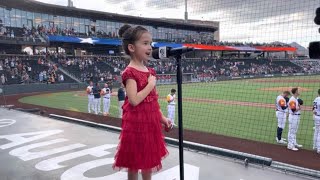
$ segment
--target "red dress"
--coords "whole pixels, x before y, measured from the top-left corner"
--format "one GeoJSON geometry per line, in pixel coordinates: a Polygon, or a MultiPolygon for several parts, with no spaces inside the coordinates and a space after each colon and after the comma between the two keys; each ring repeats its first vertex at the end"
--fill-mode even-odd
{"type": "MultiPolygon", "coordinates": [[[[161,117],[160,107],[158,103],[158,94],[155,87],[146,98],[141,103],[134,107],[128,101],[128,97],[126,97],[123,107],[122,127],[122,131],[120,135],[120,141],[115,158],[115,162],[112,168],[119,170],[124,169],[132,171],[136,171],[141,170],[145,172],[150,171],[159,171],[162,167],[161,160],[168,155],[162,132],[161,117]]],[[[143,72],[131,67],[127,67],[122,75],[123,84],[126,85],[126,80],[131,79],[135,80],[137,84],[137,90],[138,92],[144,89],[148,83],[148,78],[151,72],[152,76],[157,76],[154,70],[150,68],[148,72],[143,72]]]]}

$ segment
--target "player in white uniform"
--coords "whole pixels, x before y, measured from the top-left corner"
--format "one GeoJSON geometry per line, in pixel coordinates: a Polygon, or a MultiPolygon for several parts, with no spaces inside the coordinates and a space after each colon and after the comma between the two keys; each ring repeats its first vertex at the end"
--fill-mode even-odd
{"type": "Polygon", "coordinates": [[[172,125],[175,126],[176,126],[174,122],[175,116],[175,95],[176,91],[175,89],[171,89],[171,93],[167,95],[166,99],[168,104],[167,106],[168,114],[168,119],[170,119],[172,125]]]}
{"type": "Polygon", "coordinates": [[[103,115],[105,116],[109,115],[110,104],[111,100],[111,91],[109,87],[108,89],[108,85],[109,84],[105,83],[104,87],[101,91],[101,96],[103,99],[103,115]]]}
{"type": "Polygon", "coordinates": [[[88,113],[92,113],[91,112],[94,108],[94,102],[93,104],[94,97],[92,89],[93,87],[93,83],[94,82],[90,81],[89,85],[86,89],[86,92],[88,96],[88,113]]]}
{"type": "Polygon", "coordinates": [[[276,98],[276,115],[278,123],[277,128],[277,135],[276,139],[277,143],[282,144],[287,144],[287,142],[282,137],[282,133],[284,128],[285,128],[287,113],[288,109],[288,105],[287,105],[289,100],[288,95],[289,97],[290,93],[289,91],[284,91],[283,93],[276,98]]]}
{"type": "Polygon", "coordinates": [[[294,151],[298,151],[298,148],[296,147],[302,147],[302,145],[299,145],[296,140],[296,135],[297,133],[300,120],[301,110],[301,106],[298,101],[298,97],[300,94],[298,88],[293,88],[292,91],[291,90],[293,96],[289,99],[289,124],[288,139],[288,143],[287,148],[294,151]]]}
{"type": "Polygon", "coordinates": [[[313,149],[317,151],[318,154],[320,154],[320,88],[318,91],[318,97],[316,98],[315,99],[313,103],[313,113],[314,113],[313,117],[315,126],[313,142],[313,149]]]}

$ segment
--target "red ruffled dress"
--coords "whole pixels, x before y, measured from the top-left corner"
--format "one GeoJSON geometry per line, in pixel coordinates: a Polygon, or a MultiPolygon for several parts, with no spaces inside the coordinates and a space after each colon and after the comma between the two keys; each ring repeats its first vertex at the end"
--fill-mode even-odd
{"type": "MultiPolygon", "coordinates": [[[[122,131],[120,135],[120,141],[115,158],[115,163],[113,164],[113,168],[119,170],[124,169],[132,171],[136,171],[141,170],[145,172],[153,171],[151,172],[159,171],[162,167],[161,160],[168,155],[162,132],[161,117],[160,107],[158,101],[158,94],[155,87],[146,98],[141,103],[134,107],[128,101],[128,97],[126,97],[123,107],[122,127],[122,131]]],[[[156,76],[154,69],[149,68],[149,72],[143,72],[131,67],[127,67],[122,75],[123,84],[126,85],[126,79],[134,79],[137,83],[137,90],[138,92],[144,89],[148,83],[148,78],[151,72],[152,76],[156,76]]]]}

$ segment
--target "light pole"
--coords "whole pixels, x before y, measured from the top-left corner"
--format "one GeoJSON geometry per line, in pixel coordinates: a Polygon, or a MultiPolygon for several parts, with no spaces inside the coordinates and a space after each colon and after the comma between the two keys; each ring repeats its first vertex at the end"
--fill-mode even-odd
{"type": "Polygon", "coordinates": [[[188,20],[188,16],[187,5],[187,0],[185,0],[185,22],[189,21],[188,20]]]}

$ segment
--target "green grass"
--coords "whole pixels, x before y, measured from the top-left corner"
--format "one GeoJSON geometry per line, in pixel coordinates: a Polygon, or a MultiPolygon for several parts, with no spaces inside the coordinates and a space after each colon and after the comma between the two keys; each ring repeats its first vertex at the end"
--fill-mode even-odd
{"type": "MultiPolygon", "coordinates": [[[[254,140],[263,142],[274,143],[276,134],[276,129],[277,123],[274,109],[270,108],[256,107],[236,105],[229,105],[209,102],[197,102],[184,100],[183,103],[183,116],[184,128],[194,130],[207,132],[217,134],[254,140]]],[[[283,81],[279,82],[258,83],[253,80],[245,80],[225,81],[210,83],[183,84],[183,97],[204,100],[220,100],[237,101],[252,102],[270,104],[274,104],[276,96],[282,92],[270,91],[262,91],[261,88],[294,87],[296,86],[309,89],[309,91],[301,93],[301,97],[304,101],[306,106],[311,106],[317,91],[320,87],[320,83],[303,83],[299,82],[293,83],[286,82],[286,80],[292,80],[319,79],[319,76],[304,77],[274,78],[267,80],[283,81]]],[[[44,95],[31,96],[20,99],[21,102],[25,103],[75,111],[87,112],[87,97],[77,95],[84,92],[64,92],[60,93],[52,93],[44,95]]],[[[310,149],[312,147],[313,127],[312,115],[310,111],[303,111],[297,137],[298,142],[310,149]]],[[[167,114],[165,97],[175,85],[163,85],[157,87],[160,96],[159,101],[162,111],[167,114]]],[[[118,116],[118,102],[116,98],[112,96],[110,112],[112,116],[118,116]]],[[[287,139],[287,130],[288,124],[286,124],[286,128],[283,134],[287,139]]]]}

